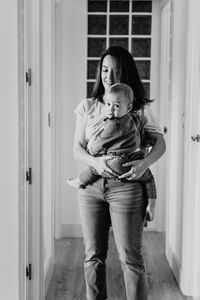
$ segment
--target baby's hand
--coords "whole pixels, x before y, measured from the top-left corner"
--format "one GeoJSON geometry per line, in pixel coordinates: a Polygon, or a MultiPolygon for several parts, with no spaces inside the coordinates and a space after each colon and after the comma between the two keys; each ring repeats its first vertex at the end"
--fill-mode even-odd
{"type": "Polygon", "coordinates": [[[107,161],[107,160],[111,159],[110,156],[106,155],[102,155],[104,156],[94,158],[94,162],[93,166],[97,171],[99,174],[100,175],[104,176],[109,178],[118,177],[118,173],[113,170],[108,166],[107,161]]]}

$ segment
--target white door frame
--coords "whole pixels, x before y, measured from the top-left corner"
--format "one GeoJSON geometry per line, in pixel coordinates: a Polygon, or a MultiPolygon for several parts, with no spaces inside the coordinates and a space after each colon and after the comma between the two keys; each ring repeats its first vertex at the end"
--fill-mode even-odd
{"type": "Polygon", "coordinates": [[[184,173],[183,224],[182,257],[182,274],[180,284],[182,290],[184,294],[200,298],[200,286],[199,282],[200,274],[200,236],[199,232],[200,224],[200,219],[199,215],[200,207],[200,180],[200,142],[192,141],[191,137],[200,134],[200,53],[200,40],[199,29],[200,7],[200,2],[197,0],[187,1],[187,53],[186,76],[186,95],[185,118],[185,156],[184,173]]]}
{"type": "Polygon", "coordinates": [[[33,203],[32,210],[33,221],[32,226],[32,245],[33,249],[32,256],[33,265],[32,296],[32,300],[42,300],[43,294],[44,286],[43,288],[44,280],[43,275],[44,271],[43,258],[43,228],[42,224],[43,208],[41,193],[42,188],[41,163],[41,122],[41,60],[41,55],[41,0],[29,0],[29,16],[32,26],[29,32],[29,41],[31,49],[31,55],[30,66],[32,70],[32,102],[33,100],[32,110],[32,167],[33,176],[32,183],[32,199],[33,203]]]}
{"type": "MultiPolygon", "coordinates": [[[[200,237],[199,233],[200,221],[199,215],[200,207],[199,197],[200,193],[199,176],[200,178],[200,142],[192,141],[191,136],[196,137],[200,132],[200,39],[199,31],[200,3],[198,0],[184,1],[176,0],[176,11],[177,13],[174,17],[179,26],[176,32],[176,39],[173,46],[176,58],[176,64],[179,64],[180,68],[176,67],[173,80],[173,84],[178,84],[181,71],[181,77],[184,81],[182,74],[185,74],[186,80],[183,93],[183,106],[185,100],[185,107],[180,107],[180,102],[174,103],[171,123],[176,125],[175,120],[178,111],[184,111],[182,125],[185,129],[184,134],[184,143],[183,147],[184,155],[183,163],[184,167],[183,172],[183,187],[182,185],[183,204],[180,208],[183,212],[181,234],[182,241],[181,248],[181,254],[179,259],[170,247],[168,240],[168,232],[169,228],[167,226],[166,243],[166,251],[167,257],[182,291],[185,295],[190,296],[194,299],[200,299],[200,288],[199,284],[200,272],[200,237]],[[187,41],[183,41],[184,37],[180,33],[183,28],[180,29],[181,24],[185,24],[187,21],[187,41]],[[187,58],[186,67],[178,62],[180,55],[187,58]],[[184,42],[186,42],[186,56],[185,52],[184,42]],[[183,3],[188,5],[183,8],[183,3]],[[187,17],[183,16],[187,11],[187,17]]],[[[169,188],[168,192],[170,199],[177,196],[177,188],[174,184],[175,176],[182,176],[180,169],[179,172],[174,172],[170,175],[169,188]]],[[[173,171],[172,155],[175,149],[170,146],[171,157],[169,157],[169,165],[173,171]]],[[[170,139],[175,146],[174,140],[177,136],[177,128],[173,128],[173,135],[170,139]]],[[[173,99],[181,98],[179,94],[174,94],[173,99]]],[[[164,0],[161,2],[165,5],[169,0],[164,0]]],[[[175,68],[174,64],[172,67],[175,68]]]]}
{"type": "Polygon", "coordinates": [[[41,190],[42,186],[41,179],[41,135],[40,90],[40,37],[41,33],[40,22],[40,0],[21,0],[19,3],[19,45],[19,74],[20,78],[19,95],[20,100],[19,107],[19,111],[21,116],[19,125],[20,129],[19,146],[23,151],[19,158],[19,163],[23,167],[19,179],[20,190],[19,217],[20,234],[19,239],[20,248],[19,267],[20,300],[41,300],[43,296],[43,254],[42,221],[42,205],[41,190]],[[29,88],[25,82],[25,73],[29,67],[32,71],[32,84],[29,88]],[[25,173],[28,167],[32,167],[32,184],[27,187],[25,173]],[[32,280],[26,279],[26,263],[32,264],[32,280]],[[30,220],[27,220],[27,207],[30,207],[31,223],[27,231],[27,224],[30,220]],[[29,107],[31,107],[28,118],[26,113],[27,101],[29,101],[29,107]],[[26,191],[28,188],[28,199],[26,199],[26,191]],[[29,155],[29,158],[27,162],[27,150],[29,155]],[[22,145],[27,142],[27,146],[22,145]],[[28,129],[26,122],[28,120],[28,129]],[[23,149],[27,147],[29,149],[23,149]],[[27,201],[29,201],[27,206],[27,201]]]}
{"type": "Polygon", "coordinates": [[[161,47],[160,54],[160,125],[163,130],[165,135],[164,135],[167,147],[166,152],[163,158],[159,162],[159,166],[162,171],[161,175],[159,179],[158,190],[162,198],[162,210],[159,211],[161,224],[160,226],[165,232],[166,228],[166,213],[167,209],[168,189],[168,185],[169,169],[166,170],[166,166],[170,159],[168,150],[170,147],[169,143],[170,139],[170,114],[171,108],[170,85],[170,54],[171,34],[170,30],[171,26],[171,0],[166,0],[161,2],[160,12],[161,16],[160,33],[160,43],[161,47]]]}
{"type": "Polygon", "coordinates": [[[26,24],[26,16],[24,13],[25,9],[24,4],[24,0],[19,0],[18,5],[18,47],[19,55],[18,72],[20,80],[19,81],[19,146],[19,299],[26,300],[28,297],[29,282],[26,277],[26,269],[28,257],[27,248],[27,217],[27,185],[25,176],[27,169],[27,128],[26,124],[27,114],[26,115],[27,110],[26,91],[27,87],[25,83],[25,77],[26,67],[25,69],[26,44],[25,40],[27,36],[26,33],[27,27],[23,25],[26,24]]]}
{"type": "MultiPolygon", "coordinates": [[[[19,177],[20,192],[19,217],[20,234],[19,239],[20,246],[19,269],[19,278],[20,300],[41,300],[45,298],[49,278],[44,279],[44,258],[43,235],[43,229],[42,176],[41,162],[42,158],[42,145],[41,138],[42,134],[41,89],[41,57],[42,15],[42,4],[40,0],[19,0],[19,13],[18,17],[19,23],[19,75],[21,79],[19,89],[19,97],[21,100],[19,105],[20,121],[20,130],[19,145],[20,151],[19,164],[21,167],[19,177]],[[29,124],[30,132],[27,132],[26,119],[26,101],[32,101],[29,124]],[[32,223],[29,234],[27,232],[27,205],[26,200],[31,206],[32,223]],[[31,167],[33,176],[31,186],[27,185],[25,178],[25,173],[28,167],[31,167]],[[29,67],[32,71],[32,84],[30,87],[24,82],[26,72],[29,67]],[[26,277],[25,271],[28,262],[32,264],[32,279],[30,282],[26,277]],[[29,141],[27,145],[31,151],[30,160],[27,165],[27,160],[26,149],[22,149],[26,143],[26,136],[29,141]],[[26,199],[26,190],[29,189],[30,199],[26,199]],[[26,252],[29,247],[30,255],[26,252]]],[[[60,70],[61,66],[60,45],[60,28],[61,4],[62,0],[52,0],[52,65],[53,83],[56,82],[52,89],[53,98],[52,109],[53,107],[52,116],[53,127],[52,134],[52,164],[53,168],[52,177],[52,193],[53,197],[52,202],[52,213],[55,214],[52,218],[52,231],[57,239],[61,237],[59,192],[60,190],[60,154],[55,146],[60,142],[60,130],[59,126],[60,106],[58,102],[60,98],[60,70]],[[54,220],[57,222],[54,229],[54,220]]]]}
{"type": "MultiPolygon", "coordinates": [[[[184,33],[185,20],[184,16],[186,11],[185,2],[187,1],[178,0],[175,2],[171,0],[171,13],[168,7],[168,24],[170,21],[171,29],[168,35],[172,36],[170,44],[169,65],[170,66],[169,73],[169,97],[170,101],[166,100],[169,103],[168,108],[168,122],[167,159],[168,173],[166,177],[167,194],[166,195],[167,208],[166,231],[166,256],[179,284],[180,282],[181,266],[182,262],[181,253],[182,252],[181,243],[183,233],[181,225],[183,219],[182,216],[182,207],[183,203],[182,199],[183,189],[183,167],[184,161],[183,157],[184,151],[184,135],[183,118],[185,94],[184,92],[185,86],[184,84],[185,80],[185,38],[184,33]]],[[[167,4],[165,0],[165,9],[167,4]]]]}
{"type": "MultiPolygon", "coordinates": [[[[158,83],[160,79],[160,54],[161,56],[160,47],[160,17],[160,1],[154,0],[152,2],[152,31],[151,36],[152,34],[151,41],[151,82],[150,95],[150,99],[156,99],[151,105],[154,112],[159,120],[159,113],[161,108],[160,93],[160,87],[158,83]]],[[[157,195],[159,199],[156,204],[156,213],[155,218],[153,222],[149,222],[147,228],[145,228],[145,231],[161,231],[165,230],[163,220],[164,205],[163,196],[163,192],[161,179],[162,175],[162,169],[163,171],[162,164],[163,158],[162,158],[151,167],[153,173],[155,177],[157,189],[157,195]]],[[[163,130],[162,124],[160,124],[161,130],[163,130]]]]}
{"type": "Polygon", "coordinates": [[[52,0],[52,57],[52,63],[53,71],[52,69],[53,78],[52,95],[53,93],[52,102],[52,106],[54,122],[52,138],[52,164],[53,168],[52,173],[52,183],[53,191],[52,191],[54,207],[54,218],[53,216],[54,224],[54,236],[56,239],[61,238],[61,219],[60,212],[61,190],[61,174],[62,170],[61,141],[61,135],[62,131],[61,124],[62,124],[61,119],[62,111],[61,102],[62,80],[61,69],[62,71],[62,31],[62,0],[52,0]]]}

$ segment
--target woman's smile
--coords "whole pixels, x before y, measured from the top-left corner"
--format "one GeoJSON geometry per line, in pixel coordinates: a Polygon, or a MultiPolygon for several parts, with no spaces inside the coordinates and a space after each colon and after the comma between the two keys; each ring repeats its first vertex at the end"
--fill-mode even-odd
{"type": "Polygon", "coordinates": [[[115,83],[120,82],[120,79],[119,72],[116,60],[113,56],[109,55],[106,55],[104,59],[102,64],[101,77],[102,81],[105,91],[109,91],[107,90],[115,83]]]}

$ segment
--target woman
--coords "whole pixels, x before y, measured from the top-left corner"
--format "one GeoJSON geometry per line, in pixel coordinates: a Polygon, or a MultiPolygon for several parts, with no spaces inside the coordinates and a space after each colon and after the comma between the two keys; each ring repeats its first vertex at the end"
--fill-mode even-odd
{"type": "Polygon", "coordinates": [[[86,258],[84,263],[87,296],[87,300],[102,299],[107,299],[106,282],[106,268],[105,263],[108,247],[109,228],[112,225],[113,232],[123,271],[125,284],[126,294],[128,300],[147,300],[146,276],[143,258],[141,250],[142,246],[142,240],[143,224],[146,212],[147,202],[142,186],[138,181],[130,182],[130,180],[139,178],[145,171],[149,167],[160,158],[165,151],[165,143],[161,132],[149,110],[145,105],[151,102],[145,98],[145,92],[140,80],[134,60],[131,54],[123,48],[118,46],[114,46],[107,49],[103,54],[99,63],[96,81],[94,86],[92,98],[82,101],[78,106],[75,112],[77,117],[74,141],[74,155],[76,159],[94,167],[102,177],[95,182],[79,192],[80,204],[80,211],[85,249],[86,258]],[[104,101],[107,92],[111,85],[118,82],[125,83],[132,88],[135,98],[133,110],[138,112],[143,120],[145,131],[153,147],[148,156],[141,160],[128,162],[125,164],[131,166],[130,171],[122,175],[116,180],[117,175],[108,165],[106,161],[110,158],[106,155],[99,157],[91,156],[87,151],[87,140],[94,134],[98,134],[99,124],[102,124],[104,101]]]}

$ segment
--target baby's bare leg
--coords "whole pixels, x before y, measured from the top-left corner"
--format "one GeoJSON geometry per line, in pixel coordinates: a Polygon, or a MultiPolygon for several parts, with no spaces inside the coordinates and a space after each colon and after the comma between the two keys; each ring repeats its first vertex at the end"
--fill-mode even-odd
{"type": "Polygon", "coordinates": [[[78,188],[84,188],[89,184],[91,184],[99,178],[100,176],[94,168],[90,166],[88,166],[82,171],[78,178],[71,178],[67,180],[67,183],[72,186],[78,188]]]}

